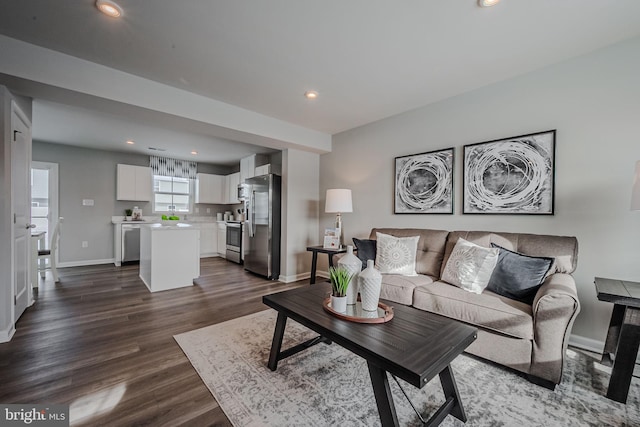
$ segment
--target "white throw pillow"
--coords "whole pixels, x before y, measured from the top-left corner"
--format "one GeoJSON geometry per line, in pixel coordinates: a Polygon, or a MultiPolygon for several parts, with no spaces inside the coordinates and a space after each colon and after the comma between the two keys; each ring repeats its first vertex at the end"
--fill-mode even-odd
{"type": "Polygon", "coordinates": [[[382,233],[376,232],[376,258],[375,263],[381,273],[390,274],[398,274],[408,276],[416,276],[417,274],[415,269],[417,246],[419,240],[419,236],[405,237],[396,237],[382,233]]]}
{"type": "Polygon", "coordinates": [[[459,238],[448,260],[442,275],[442,280],[459,287],[467,291],[479,294],[487,287],[493,271],[498,261],[499,248],[485,248],[460,238],[459,238]]]}

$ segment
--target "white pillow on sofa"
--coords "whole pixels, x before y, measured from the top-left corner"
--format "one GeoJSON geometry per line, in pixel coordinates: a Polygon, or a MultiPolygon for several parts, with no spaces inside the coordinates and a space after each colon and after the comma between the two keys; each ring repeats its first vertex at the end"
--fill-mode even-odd
{"type": "Polygon", "coordinates": [[[497,264],[499,252],[499,248],[486,248],[459,238],[448,260],[442,275],[442,280],[459,287],[467,291],[479,294],[487,287],[493,271],[497,264]]]}
{"type": "Polygon", "coordinates": [[[390,274],[398,274],[408,276],[417,276],[416,269],[415,270],[417,246],[420,236],[402,237],[396,237],[382,233],[376,232],[376,256],[375,263],[381,273],[390,274]]]}

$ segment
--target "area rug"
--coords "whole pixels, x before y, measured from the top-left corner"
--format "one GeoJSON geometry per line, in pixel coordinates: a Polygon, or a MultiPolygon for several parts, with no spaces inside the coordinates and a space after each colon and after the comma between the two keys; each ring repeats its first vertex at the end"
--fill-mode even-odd
{"type": "MultiPolygon", "coordinates": [[[[258,313],[174,336],[176,340],[233,425],[238,426],[380,426],[378,414],[365,360],[335,344],[319,344],[279,363],[274,373],[266,367],[277,313],[270,309],[258,313]]],[[[581,426],[640,426],[640,386],[637,379],[633,380],[627,404],[623,405],[605,398],[610,371],[588,355],[569,349],[567,355],[563,382],[553,391],[532,384],[514,372],[463,354],[454,360],[452,367],[468,419],[466,425],[449,415],[441,426],[581,426]]],[[[426,420],[444,401],[438,377],[420,390],[400,380],[402,387],[426,420]]],[[[389,379],[400,424],[404,426],[417,426],[422,424],[394,380],[389,379]]],[[[287,323],[282,349],[287,348],[315,336],[313,332],[290,319],[287,323]]]]}

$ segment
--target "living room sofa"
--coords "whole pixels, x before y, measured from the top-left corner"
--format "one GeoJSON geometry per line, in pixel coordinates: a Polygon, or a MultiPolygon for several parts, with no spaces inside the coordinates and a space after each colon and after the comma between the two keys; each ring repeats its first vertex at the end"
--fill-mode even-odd
{"type": "Polygon", "coordinates": [[[416,254],[416,275],[383,274],[381,298],[438,314],[478,327],[478,339],[467,348],[466,352],[517,370],[525,374],[530,381],[552,389],[561,382],[565,352],[573,323],[580,309],[574,278],[570,275],[576,270],[578,243],[575,237],[480,231],[452,231],[424,229],[373,228],[368,238],[375,240],[378,232],[397,237],[419,236],[416,254]],[[478,295],[440,280],[444,268],[459,238],[490,249],[492,243],[508,250],[533,257],[552,257],[553,262],[542,284],[538,289],[531,305],[498,294],[486,289],[478,295]]]}

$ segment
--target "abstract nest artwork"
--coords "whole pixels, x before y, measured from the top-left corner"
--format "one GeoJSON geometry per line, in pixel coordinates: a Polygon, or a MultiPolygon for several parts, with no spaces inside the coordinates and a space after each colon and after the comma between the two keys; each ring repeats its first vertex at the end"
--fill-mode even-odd
{"type": "Polygon", "coordinates": [[[463,213],[468,214],[544,214],[553,215],[554,189],[555,130],[525,135],[464,146],[463,213]]]}
{"type": "Polygon", "coordinates": [[[414,213],[432,213],[453,214],[453,178],[454,148],[400,157],[395,157],[395,197],[394,210],[395,214],[414,213]]]}

